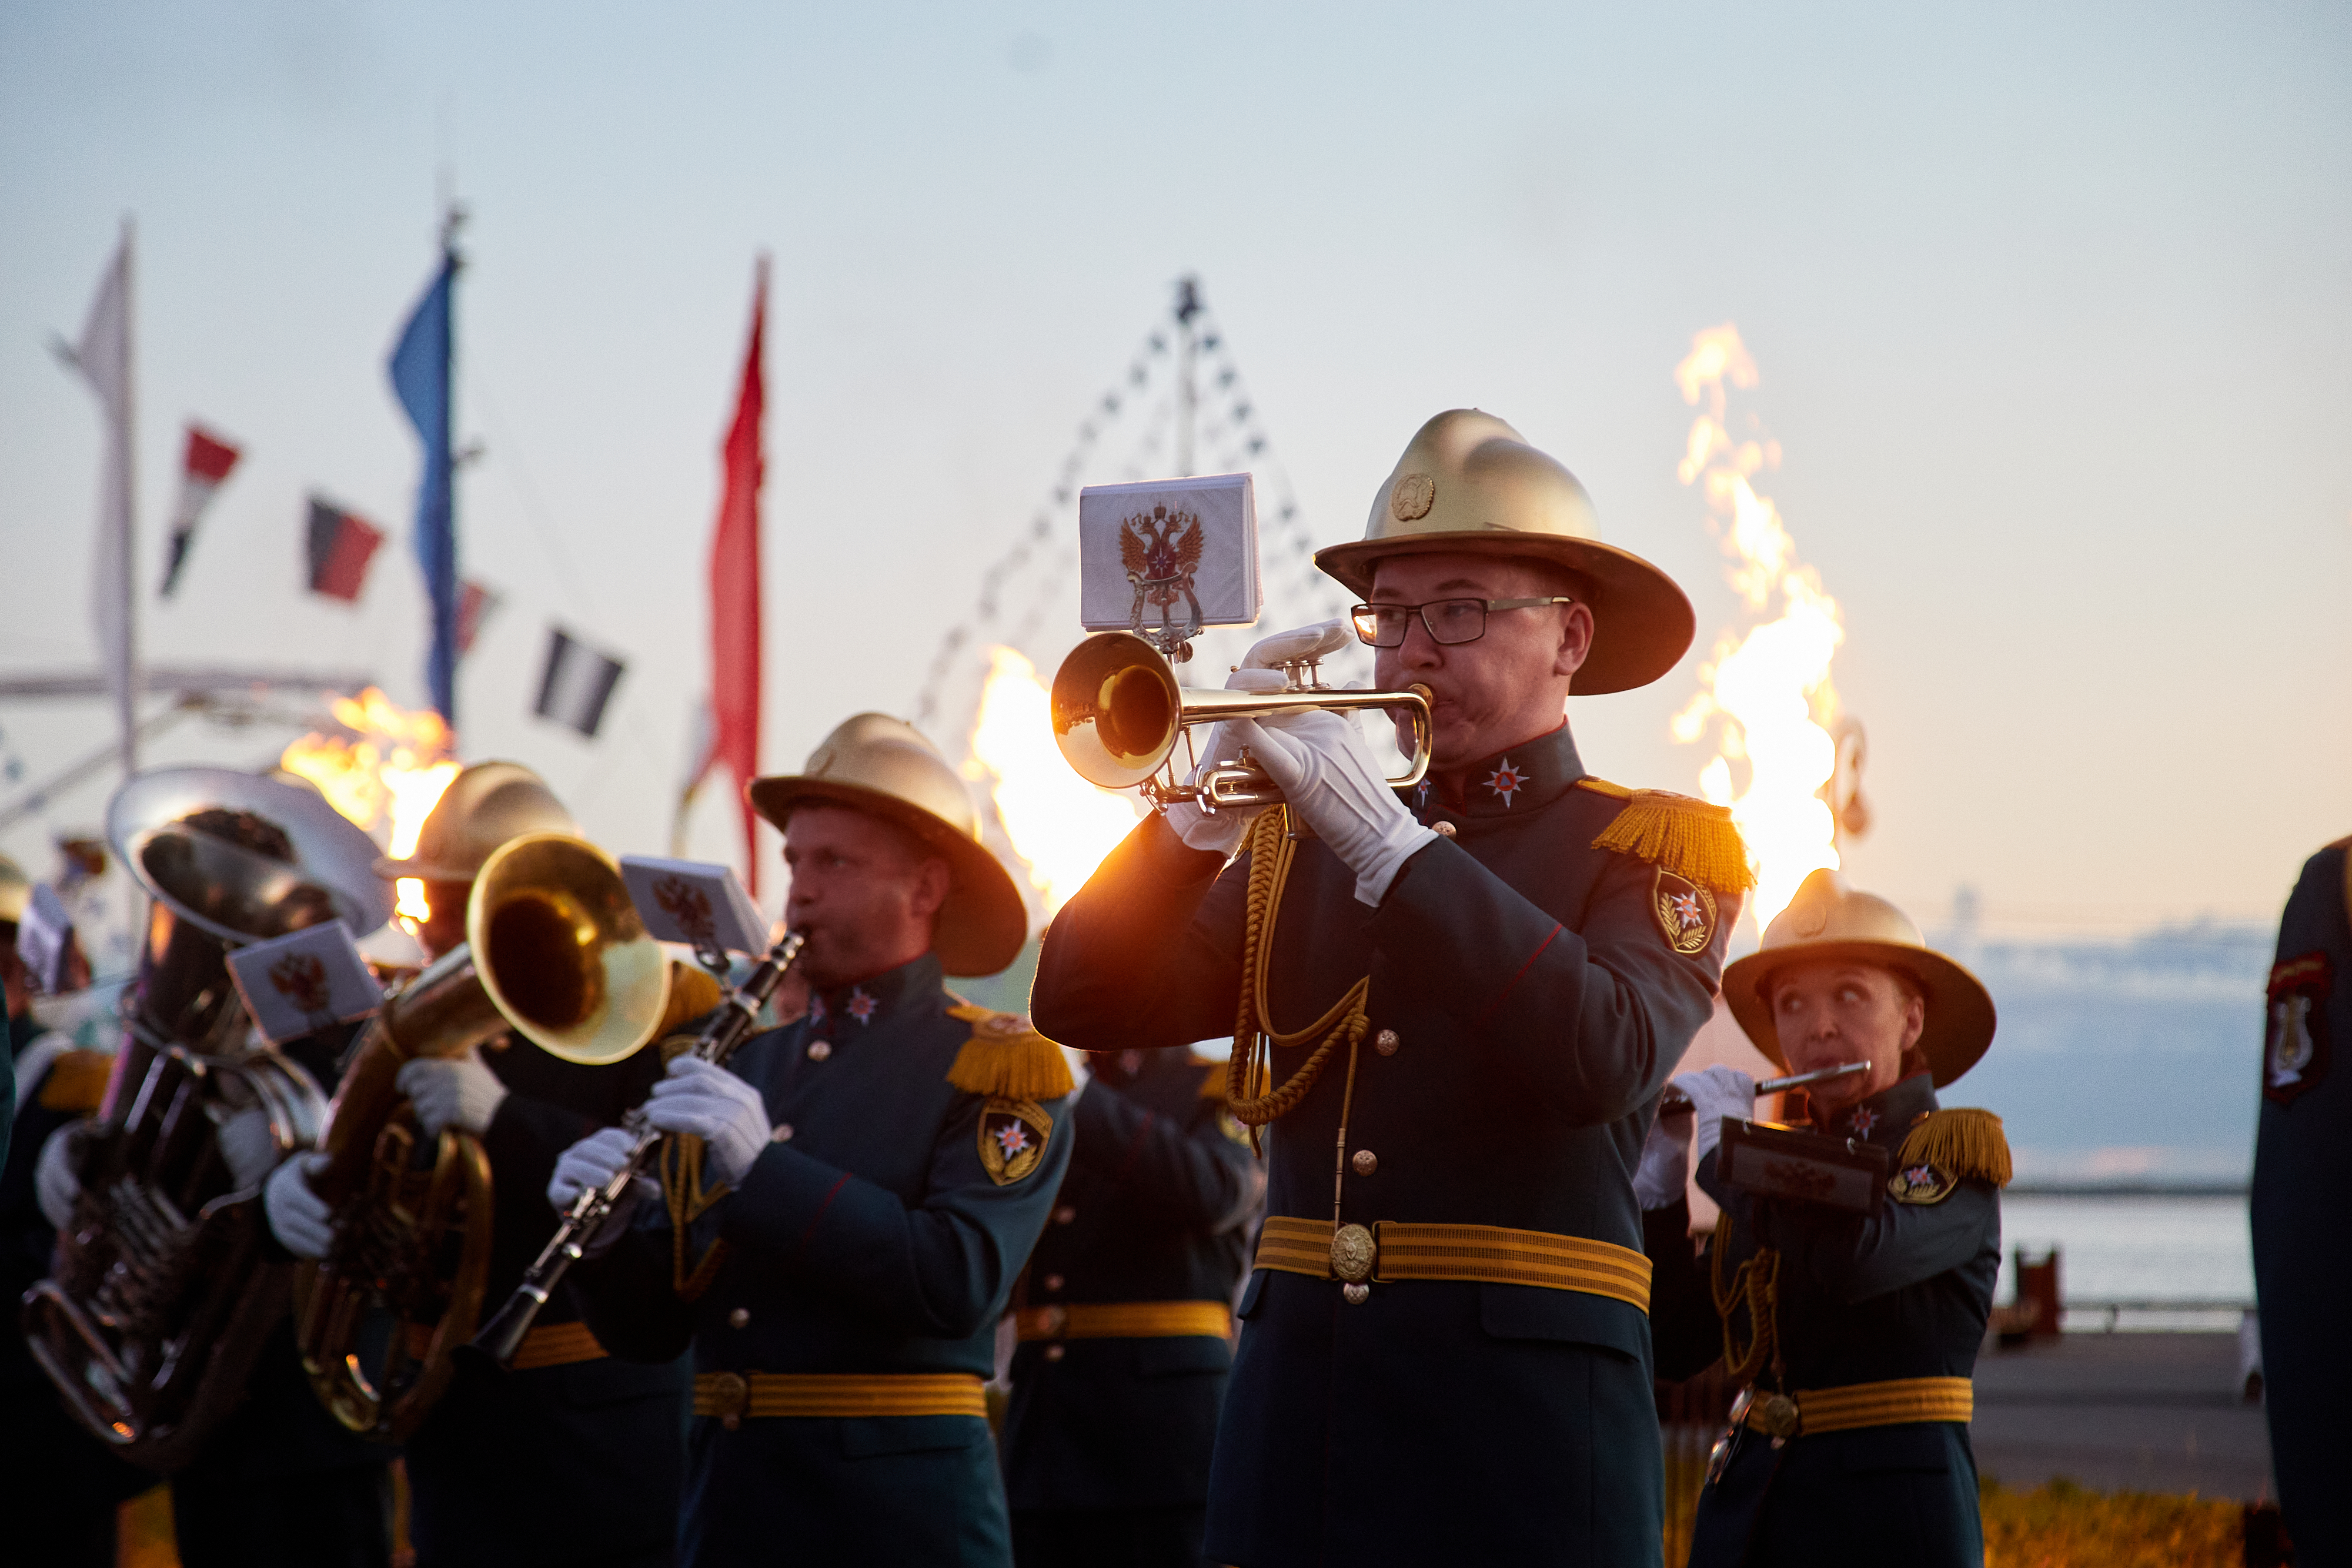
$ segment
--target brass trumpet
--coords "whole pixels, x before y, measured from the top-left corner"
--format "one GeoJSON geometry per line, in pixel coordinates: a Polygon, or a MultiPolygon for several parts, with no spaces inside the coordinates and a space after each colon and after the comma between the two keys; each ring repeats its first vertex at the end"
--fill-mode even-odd
{"type": "Polygon", "coordinates": [[[1284,800],[1276,784],[1245,752],[1233,758],[1214,758],[1195,782],[1179,782],[1168,762],[1188,727],[1226,719],[1258,718],[1308,710],[1405,709],[1412,732],[1410,767],[1387,781],[1397,789],[1420,783],[1431,760],[1432,720],[1429,688],[1415,684],[1400,692],[1335,688],[1321,684],[1315,659],[1283,663],[1286,689],[1266,693],[1180,686],[1170,663],[1144,639],[1127,632],[1105,632],[1086,639],[1062,662],[1051,687],[1050,710],[1055,742],[1064,758],[1081,777],[1105,789],[1139,787],[1156,804],[1196,800],[1204,810],[1277,805],[1284,800]]]}

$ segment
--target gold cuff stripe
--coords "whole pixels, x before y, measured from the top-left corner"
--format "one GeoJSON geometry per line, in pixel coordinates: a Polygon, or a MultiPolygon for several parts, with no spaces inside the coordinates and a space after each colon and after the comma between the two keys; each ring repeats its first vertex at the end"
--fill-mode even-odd
{"type": "Polygon", "coordinates": [[[836,1418],[947,1415],[986,1417],[983,1380],[971,1375],[789,1375],[722,1373],[696,1375],[693,1409],[696,1416],[761,1418],[836,1418]]]}
{"type": "MultiPolygon", "coordinates": [[[[1800,1413],[1799,1436],[1901,1424],[1971,1421],[1973,1411],[1973,1386],[1969,1378],[1941,1376],[1883,1381],[1820,1390],[1800,1390],[1793,1396],[1800,1413]]],[[[1747,1423],[1751,1430],[1768,1431],[1761,1420],[1761,1400],[1751,1405],[1747,1423]]]]}
{"type": "MultiPolygon", "coordinates": [[[[511,1364],[511,1370],[520,1371],[604,1359],[610,1354],[583,1322],[575,1322],[535,1327],[528,1333],[511,1364]]],[[[422,1360],[430,1350],[432,1332],[427,1325],[412,1322],[406,1325],[406,1346],[411,1358],[422,1360]]]]}
{"type": "Polygon", "coordinates": [[[1024,1307],[1015,1316],[1019,1341],[1099,1338],[1145,1338],[1193,1336],[1229,1337],[1232,1318],[1226,1302],[1215,1301],[1170,1301],[1104,1303],[1073,1303],[1024,1307]]]}
{"type": "MultiPolygon", "coordinates": [[[[1370,1279],[1377,1282],[1425,1280],[1525,1285],[1581,1292],[1621,1301],[1647,1312],[1653,1267],[1643,1252],[1594,1239],[1501,1227],[1383,1221],[1371,1226],[1377,1249],[1370,1279]]],[[[1327,1279],[1335,1277],[1331,1265],[1332,1223],[1271,1215],[1265,1219],[1254,1266],[1327,1279]]]]}

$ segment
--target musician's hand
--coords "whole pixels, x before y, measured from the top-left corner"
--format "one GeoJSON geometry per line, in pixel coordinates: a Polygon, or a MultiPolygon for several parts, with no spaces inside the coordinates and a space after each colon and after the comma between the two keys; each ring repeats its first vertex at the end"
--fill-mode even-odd
{"type": "Polygon", "coordinates": [[[1644,1211],[1667,1207],[1685,1195],[1694,1128],[1690,1115],[1661,1113],[1654,1119],[1644,1144],[1633,1184],[1638,1204],[1644,1211]]]}
{"type": "Polygon", "coordinates": [[[79,1159],[80,1140],[95,1124],[85,1119],[59,1127],[47,1137],[37,1155],[35,1177],[37,1205],[41,1214],[52,1228],[62,1230],[68,1225],[80,1188],[74,1170],[79,1159]]]}
{"type": "Polygon", "coordinates": [[[626,1163],[635,1137],[625,1129],[607,1126],[571,1146],[559,1156],[546,1191],[548,1201],[558,1213],[566,1212],[583,1191],[605,1186],[626,1163]]]}
{"type": "MultiPolygon", "coordinates": [[[[1228,808],[1211,813],[1194,802],[1181,801],[1169,805],[1164,810],[1169,823],[1190,848],[1230,856],[1237,852],[1249,828],[1265,807],[1228,808]]],[[[1228,722],[1210,726],[1196,763],[1188,777],[1188,783],[1196,784],[1215,766],[1238,759],[1241,741],[1228,722]]],[[[1252,664],[1259,650],[1276,638],[1260,643],[1226,680],[1226,689],[1256,692],[1280,691],[1287,683],[1281,671],[1252,664]]]]}
{"type": "Polygon", "coordinates": [[[261,1183],[281,1162],[268,1112],[259,1105],[249,1105],[228,1115],[218,1126],[215,1138],[230,1174],[232,1189],[241,1191],[261,1183]]]}
{"type": "Polygon", "coordinates": [[[669,1062],[665,1079],[655,1085],[646,1111],[649,1124],[666,1133],[696,1134],[705,1140],[705,1186],[739,1183],[772,1140],[772,1124],[760,1092],[734,1073],[695,1055],[682,1055],[669,1062]]]}
{"type": "Polygon", "coordinates": [[[308,1177],[325,1169],[331,1157],[323,1152],[310,1152],[284,1161],[268,1178],[264,1194],[264,1208],[272,1233],[288,1251],[306,1260],[322,1258],[330,1249],[333,1236],[331,1209],[311,1186],[308,1177]]]}
{"type": "Polygon", "coordinates": [[[1691,1100],[1696,1118],[1696,1155],[1702,1165],[1713,1157],[1720,1140],[1722,1119],[1727,1116],[1743,1120],[1753,1118],[1756,1082],[1745,1071],[1719,1063],[1698,1071],[1678,1075],[1671,1082],[1691,1100]]]}
{"type": "Polygon", "coordinates": [[[395,1077],[395,1088],[411,1100],[419,1126],[427,1139],[436,1139],[446,1127],[480,1135],[486,1134],[508,1091],[473,1048],[461,1056],[448,1059],[420,1058],[404,1063],[395,1077]]]}
{"type": "Polygon", "coordinates": [[[1354,894],[1359,902],[1377,907],[1405,860],[1438,836],[1415,820],[1387,782],[1382,768],[1352,717],[1326,709],[1315,709],[1268,719],[1233,721],[1235,729],[1284,794],[1294,813],[1324,840],[1358,877],[1354,894]]]}

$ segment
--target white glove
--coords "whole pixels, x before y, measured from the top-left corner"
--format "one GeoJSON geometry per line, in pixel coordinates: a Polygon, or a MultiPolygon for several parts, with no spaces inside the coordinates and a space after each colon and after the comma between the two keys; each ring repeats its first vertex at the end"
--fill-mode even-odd
{"type": "MultiPolygon", "coordinates": [[[[1180,801],[1167,807],[1164,812],[1170,824],[1189,847],[1232,856],[1239,848],[1252,823],[1265,808],[1229,808],[1211,813],[1193,801],[1180,801]]],[[[1213,766],[1238,758],[1241,741],[1230,721],[1211,726],[1199,760],[1186,782],[1196,785],[1213,766]]],[[[1252,665],[1265,643],[1262,642],[1226,679],[1227,690],[1267,692],[1283,690],[1287,681],[1281,671],[1252,665]]]]}
{"type": "Polygon", "coordinates": [[[1387,782],[1381,767],[1352,717],[1320,708],[1274,719],[1231,721],[1295,810],[1357,875],[1356,900],[1376,908],[1407,858],[1439,836],[1416,821],[1387,782]]]}
{"type": "Polygon", "coordinates": [[[1685,1195],[1694,1124],[1689,1115],[1677,1113],[1672,1115],[1662,1113],[1654,1118],[1642,1151],[1633,1186],[1639,1205],[1645,1211],[1668,1207],[1685,1195]]]}
{"type": "Polygon", "coordinates": [[[273,1234],[287,1250],[306,1260],[324,1257],[332,1241],[331,1210],[311,1186],[308,1177],[325,1169],[331,1157],[321,1151],[301,1154],[282,1163],[269,1177],[264,1194],[265,1211],[273,1234]]]}
{"type": "Polygon", "coordinates": [[[79,1157],[80,1140],[95,1124],[86,1119],[59,1127],[48,1136],[38,1154],[35,1176],[37,1205],[43,1218],[56,1229],[62,1230],[68,1225],[80,1188],[74,1168],[79,1157]]]}
{"type": "Polygon", "coordinates": [[[215,1140],[230,1173],[232,1190],[243,1191],[261,1183],[279,1163],[279,1151],[272,1133],[268,1112],[255,1104],[230,1113],[216,1126],[215,1140]]]}
{"type": "Polygon", "coordinates": [[[1696,1120],[1696,1156],[1703,1165],[1713,1157],[1720,1140],[1721,1120],[1727,1116],[1743,1120],[1753,1118],[1756,1082],[1748,1074],[1727,1065],[1718,1064],[1696,1072],[1679,1075],[1671,1082],[1692,1101],[1696,1120]]]}
{"type": "Polygon", "coordinates": [[[426,1139],[436,1139],[446,1127],[480,1135],[486,1134],[508,1091],[473,1049],[462,1056],[447,1059],[421,1058],[405,1063],[395,1076],[395,1088],[410,1099],[420,1128],[426,1139]]]}
{"type": "Polygon", "coordinates": [[[1060,1046],[1071,1071],[1075,1084],[1066,1097],[1067,1105],[1074,1108],[1091,1080],[1092,1074],[1087,1052],[1077,1048],[1060,1046]]]}
{"type": "Polygon", "coordinates": [[[754,1161],[771,1142],[772,1127],[764,1102],[757,1090],[731,1071],[691,1054],[677,1057],[668,1065],[666,1078],[655,1085],[646,1111],[649,1124],[666,1133],[693,1134],[705,1140],[705,1186],[733,1185],[748,1174],[754,1161]]]}
{"type": "Polygon", "coordinates": [[[567,1211],[583,1191],[605,1186],[625,1164],[635,1136],[624,1128],[607,1126],[566,1149],[558,1159],[545,1194],[551,1207],[560,1213],[567,1211]]]}

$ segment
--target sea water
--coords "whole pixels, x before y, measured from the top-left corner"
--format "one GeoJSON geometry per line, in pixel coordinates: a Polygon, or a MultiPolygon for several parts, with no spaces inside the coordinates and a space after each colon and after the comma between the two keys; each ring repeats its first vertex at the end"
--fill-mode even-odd
{"type": "Polygon", "coordinates": [[[2209,1311],[2126,1312],[2115,1325],[2131,1330],[2234,1327],[2239,1309],[2254,1303],[2246,1199],[2242,1196],[2005,1195],[2002,1203],[2003,1255],[1996,1301],[2013,1301],[2015,1256],[2021,1247],[2033,1259],[2054,1246],[2060,1252],[2060,1284],[2071,1330],[2108,1326],[2109,1313],[2084,1311],[2093,1302],[2196,1303],[2209,1311]]]}

